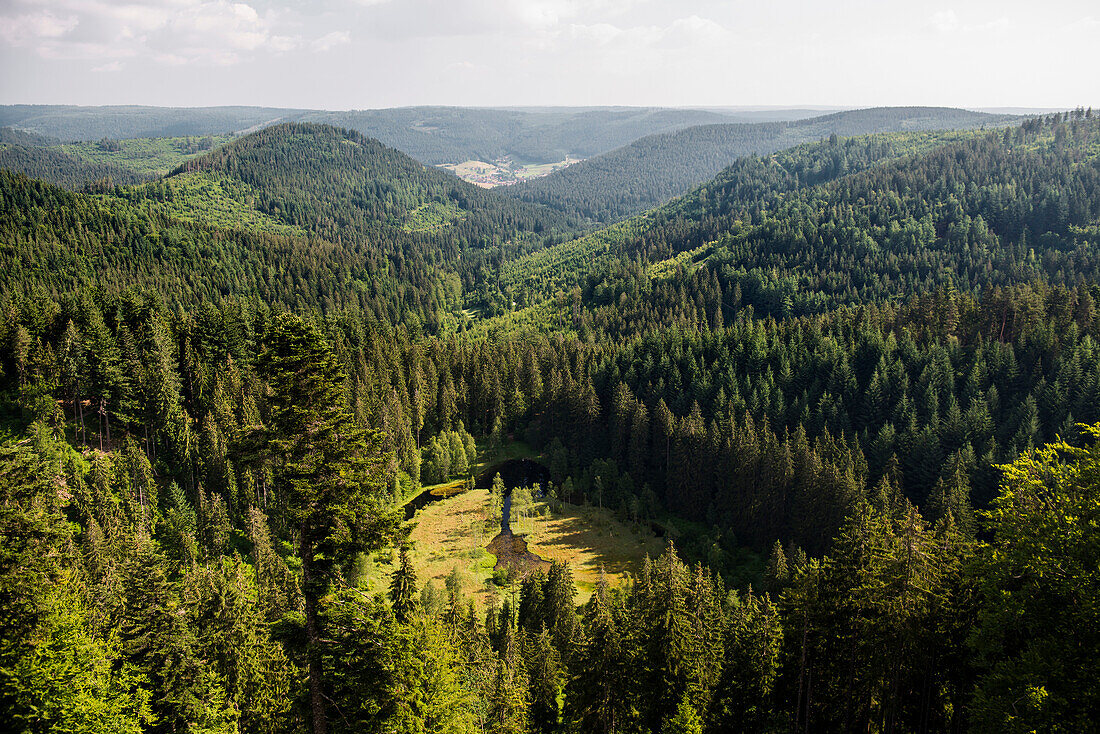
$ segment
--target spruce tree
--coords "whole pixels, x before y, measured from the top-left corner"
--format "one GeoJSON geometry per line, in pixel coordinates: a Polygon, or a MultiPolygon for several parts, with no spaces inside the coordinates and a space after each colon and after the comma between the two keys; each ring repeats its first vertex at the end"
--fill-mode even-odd
{"type": "Polygon", "coordinates": [[[399,564],[392,574],[389,591],[393,611],[398,621],[404,624],[408,623],[418,609],[418,600],[417,593],[418,587],[416,575],[410,557],[408,543],[402,543],[399,552],[399,564]]]}
{"type": "Polygon", "coordinates": [[[389,531],[393,520],[382,512],[380,496],[388,485],[380,434],[360,427],[344,403],[344,376],[336,356],[316,327],[293,314],[280,314],[270,326],[261,360],[270,386],[271,442],[285,523],[297,533],[305,612],[312,728],[315,734],[324,734],[328,723],[320,646],[319,600],[336,578],[340,567],[357,552],[377,546],[389,531]]]}

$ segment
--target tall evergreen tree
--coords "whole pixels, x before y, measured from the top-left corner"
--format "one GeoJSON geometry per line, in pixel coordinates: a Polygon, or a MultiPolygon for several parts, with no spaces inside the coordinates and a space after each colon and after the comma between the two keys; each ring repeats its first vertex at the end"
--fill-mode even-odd
{"type": "Polygon", "coordinates": [[[356,552],[378,546],[390,527],[390,519],[381,510],[380,495],[390,483],[385,473],[386,459],[381,453],[381,435],[359,426],[343,400],[344,376],[337,358],[317,328],[296,315],[282,314],[274,319],[266,336],[262,362],[270,386],[271,442],[285,522],[297,533],[305,610],[311,717],[314,734],[324,734],[328,725],[320,642],[319,601],[339,573],[340,567],[356,552]]]}

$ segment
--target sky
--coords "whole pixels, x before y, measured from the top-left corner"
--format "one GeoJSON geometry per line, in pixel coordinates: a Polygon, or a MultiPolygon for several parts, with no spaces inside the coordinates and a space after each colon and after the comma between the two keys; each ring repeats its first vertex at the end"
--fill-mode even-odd
{"type": "Polygon", "coordinates": [[[886,105],[1007,106],[1064,108],[1100,105],[1100,4],[1097,0],[957,0],[953,2],[882,0],[161,0],[0,0],[0,103],[141,104],[172,106],[251,105],[321,109],[361,109],[411,105],[870,106],[886,105]]]}

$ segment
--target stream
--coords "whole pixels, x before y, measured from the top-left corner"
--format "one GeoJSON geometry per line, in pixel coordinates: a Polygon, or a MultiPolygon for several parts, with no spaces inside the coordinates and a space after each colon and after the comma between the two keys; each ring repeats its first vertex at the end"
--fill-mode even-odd
{"type": "Polygon", "coordinates": [[[500,532],[486,547],[497,559],[496,568],[504,568],[518,572],[521,576],[540,568],[545,569],[550,565],[537,555],[528,550],[527,542],[522,535],[517,536],[512,531],[510,523],[513,490],[517,487],[528,487],[538,483],[545,488],[549,480],[549,470],[541,464],[530,459],[514,459],[492,466],[480,475],[475,486],[479,488],[491,488],[495,475],[500,474],[505,487],[505,492],[502,501],[500,532]]]}

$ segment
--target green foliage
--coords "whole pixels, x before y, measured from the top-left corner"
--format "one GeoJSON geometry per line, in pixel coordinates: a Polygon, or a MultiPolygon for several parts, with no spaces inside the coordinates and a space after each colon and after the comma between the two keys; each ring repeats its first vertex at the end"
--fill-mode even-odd
{"type": "Polygon", "coordinates": [[[703,723],[686,693],[677,708],[676,714],[665,721],[660,730],[662,734],[703,734],[703,723]]]}
{"type": "Polygon", "coordinates": [[[59,551],[71,547],[71,530],[60,511],[48,467],[37,447],[7,443],[0,447],[0,480],[4,494],[0,509],[0,703],[10,726],[29,732],[110,732],[120,734],[136,734],[153,721],[149,706],[150,693],[134,669],[121,659],[117,641],[96,636],[82,601],[82,583],[73,566],[72,550],[62,555],[59,551]]]}
{"type": "MultiPolygon", "coordinates": [[[[1081,730],[1095,717],[1093,612],[1095,448],[1082,449],[1100,416],[1100,326],[1095,249],[1097,122],[1082,110],[987,134],[903,135],[826,142],[737,163],[714,181],[664,209],[568,244],[538,231],[562,220],[491,198],[352,133],[292,124],[237,140],[162,183],[82,196],[0,171],[0,413],[14,438],[0,446],[0,697],[28,731],[397,731],[926,730],[1081,730]],[[512,593],[487,611],[457,565],[445,593],[418,586],[411,558],[399,552],[387,602],[356,587],[365,554],[394,537],[392,511],[418,484],[473,472],[477,437],[495,460],[518,454],[547,463],[550,501],[598,504],[625,522],[658,529],[677,545],[613,590],[602,581],[580,615],[569,567],[500,580],[512,593]],[[232,229],[193,202],[206,185],[211,198],[253,213],[232,229]],[[463,213],[440,228],[404,231],[437,208],[463,213]],[[457,309],[475,304],[481,315],[472,326],[457,309]]],[[[511,508],[521,518],[540,488],[514,488],[511,508]]],[[[487,521],[499,520],[505,486],[496,478],[487,521]]]]}
{"type": "Polygon", "coordinates": [[[982,555],[977,573],[982,601],[972,643],[983,666],[973,706],[974,726],[977,731],[1071,731],[1089,727],[1100,715],[1100,701],[1094,682],[1099,674],[1096,651],[1100,649],[1097,564],[1100,554],[1100,443],[1100,426],[1082,426],[1093,445],[1078,449],[1061,442],[1032,451],[1005,468],[1000,494],[984,517],[993,538],[982,555]]]}
{"type": "Polygon", "coordinates": [[[325,660],[333,713],[329,730],[337,732],[468,732],[474,728],[471,692],[457,673],[456,653],[435,620],[421,617],[406,625],[397,621],[386,607],[377,600],[368,600],[355,590],[345,590],[327,606],[324,623],[326,634],[325,660]]]}
{"type": "Polygon", "coordinates": [[[114,141],[114,149],[105,150],[100,143],[86,142],[60,146],[60,150],[73,157],[91,164],[111,165],[144,177],[149,177],[162,175],[182,164],[186,160],[233,140],[231,135],[206,135],[198,137],[183,137],[133,138],[114,141]]]}
{"type": "Polygon", "coordinates": [[[418,587],[415,571],[410,560],[408,544],[402,544],[399,553],[399,563],[392,576],[389,591],[393,612],[398,622],[405,624],[409,623],[418,609],[417,591],[418,587]]]}

